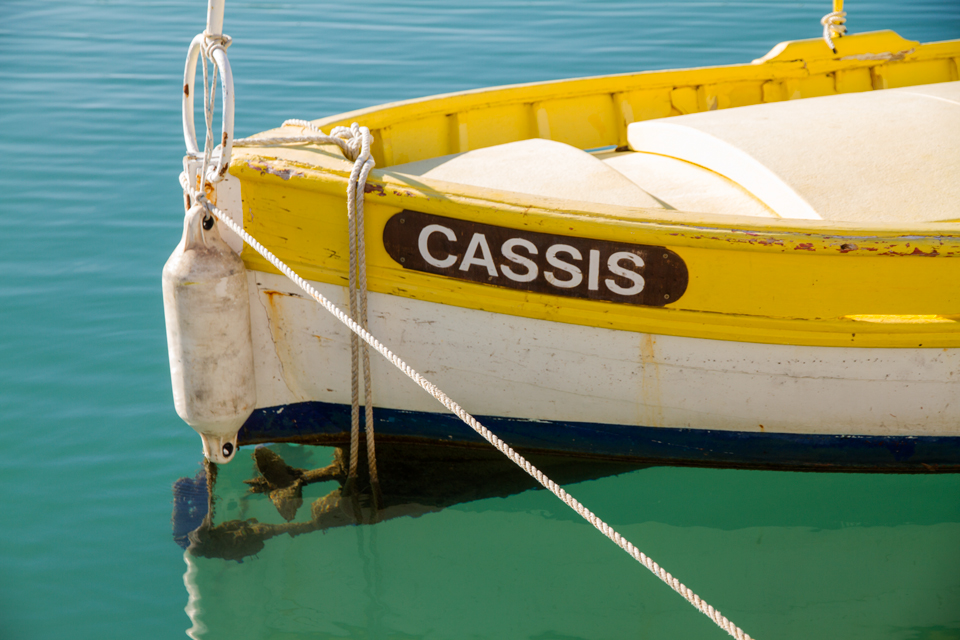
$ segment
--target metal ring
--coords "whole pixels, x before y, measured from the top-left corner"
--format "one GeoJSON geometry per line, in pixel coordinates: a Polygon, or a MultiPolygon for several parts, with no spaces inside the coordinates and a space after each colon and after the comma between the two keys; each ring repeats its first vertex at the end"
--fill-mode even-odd
{"type": "MultiPolygon", "coordinates": [[[[209,182],[216,183],[223,179],[230,162],[234,137],[234,89],[231,69],[225,49],[220,46],[212,48],[212,57],[219,70],[222,94],[222,129],[220,157],[216,166],[212,167],[205,178],[209,182]]],[[[184,138],[188,154],[197,155],[201,153],[197,143],[194,119],[194,87],[198,58],[207,43],[208,37],[202,33],[196,36],[189,46],[184,73],[182,114],[184,138]]]]}

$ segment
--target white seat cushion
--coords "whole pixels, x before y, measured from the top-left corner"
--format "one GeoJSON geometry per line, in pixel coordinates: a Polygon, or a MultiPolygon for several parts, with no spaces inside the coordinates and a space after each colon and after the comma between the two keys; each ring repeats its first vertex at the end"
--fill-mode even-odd
{"type": "MultiPolygon", "coordinates": [[[[863,222],[915,222],[960,218],[960,86],[960,82],[945,83],[764,104],[629,124],[628,141],[632,150],[666,156],[705,167],[740,185],[781,217],[863,222]]],[[[656,187],[641,183],[656,195],[656,187]]]]}
{"type": "Polygon", "coordinates": [[[389,171],[498,190],[568,200],[646,208],[661,208],[660,204],[644,190],[590,154],[569,145],[545,139],[530,139],[471,151],[463,153],[389,167],[389,171]]]}

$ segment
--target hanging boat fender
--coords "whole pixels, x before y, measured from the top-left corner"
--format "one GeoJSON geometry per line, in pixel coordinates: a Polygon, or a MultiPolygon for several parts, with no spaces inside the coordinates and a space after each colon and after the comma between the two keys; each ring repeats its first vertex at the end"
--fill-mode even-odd
{"type": "Polygon", "coordinates": [[[201,435],[204,457],[213,462],[226,463],[233,458],[237,448],[237,432],[256,406],[256,394],[247,277],[243,261],[221,238],[216,221],[201,205],[189,209],[185,216],[183,238],[163,267],[162,282],[164,308],[174,400],[177,414],[201,435]]]}

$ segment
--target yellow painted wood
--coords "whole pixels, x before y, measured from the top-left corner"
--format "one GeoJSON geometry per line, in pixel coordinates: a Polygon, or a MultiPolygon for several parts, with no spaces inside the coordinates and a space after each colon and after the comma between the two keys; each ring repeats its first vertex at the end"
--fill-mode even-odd
{"type": "Polygon", "coordinates": [[[873,89],[873,78],[869,69],[861,68],[848,70],[839,70],[835,72],[836,93],[849,93],[869,91],[873,89]]]}
{"type": "Polygon", "coordinates": [[[889,30],[850,35],[835,39],[836,55],[832,52],[821,37],[780,43],[764,56],[754,62],[787,62],[801,60],[811,63],[828,60],[844,62],[857,59],[864,60],[884,58],[888,60],[909,55],[924,46],[917,42],[904,39],[894,32],[889,30]]]}
{"type": "MultiPolygon", "coordinates": [[[[633,122],[666,117],[674,115],[671,97],[672,90],[665,88],[644,90],[626,91],[614,94],[623,122],[623,132],[627,131],[625,126],[633,122]]],[[[624,136],[623,145],[626,142],[624,136]]]]}
{"type": "MultiPolygon", "coordinates": [[[[960,347],[960,281],[960,223],[949,222],[901,227],[726,216],[571,203],[394,174],[388,166],[538,136],[587,148],[624,144],[626,126],[635,121],[710,109],[956,79],[960,41],[919,45],[888,31],[843,37],[835,57],[820,39],[781,44],[760,62],[748,65],[621,75],[475,91],[384,106],[317,121],[322,128],[356,121],[370,127],[377,140],[373,151],[379,168],[370,175],[367,200],[367,251],[370,290],[451,305],[555,321],[659,334],[781,344],[878,347],[960,347]],[[385,253],[380,235],[388,218],[403,208],[517,229],[668,247],[683,258],[691,275],[688,290],[680,300],[663,308],[646,308],[517,291],[404,270],[385,253]],[[945,321],[879,321],[875,318],[939,318],[945,321]]],[[[348,255],[344,191],[351,166],[335,148],[237,148],[230,171],[241,179],[245,228],[305,278],[345,285],[348,255]]],[[[247,247],[242,256],[250,269],[274,270],[247,247]]]]}
{"type": "Polygon", "coordinates": [[[886,89],[941,82],[940,78],[955,80],[955,66],[949,58],[939,60],[927,60],[912,62],[906,62],[895,65],[886,65],[877,69],[875,73],[875,89],[886,89]]]}
{"type": "Polygon", "coordinates": [[[496,106],[467,111],[458,112],[458,129],[457,152],[463,152],[472,149],[482,148],[535,137],[530,104],[510,104],[510,105],[496,106]]]}
{"type": "Polygon", "coordinates": [[[603,94],[573,98],[545,100],[533,103],[531,108],[537,123],[537,137],[559,141],[583,149],[595,148],[612,144],[611,140],[618,140],[618,120],[612,94],[603,94]]]}
{"type": "MultiPolygon", "coordinates": [[[[794,344],[874,346],[960,346],[960,324],[880,323],[857,320],[859,316],[902,315],[960,316],[960,287],[943,286],[947,282],[960,282],[960,224],[944,224],[922,229],[870,228],[852,229],[819,221],[786,221],[676,213],[667,218],[662,210],[631,210],[595,204],[592,211],[568,211],[544,199],[494,201],[495,191],[475,189],[454,196],[426,179],[416,186],[387,176],[372,180],[366,215],[369,286],[371,290],[451,305],[550,320],[644,332],[732,340],[794,344]],[[691,276],[687,292],[678,302],[665,308],[644,308],[514,291],[405,270],[385,253],[380,237],[387,218],[405,208],[518,229],[664,246],[676,252],[686,262],[691,276]]],[[[270,161],[271,168],[295,172],[288,180],[255,168],[267,160],[238,163],[234,169],[243,182],[244,224],[251,233],[307,279],[345,285],[348,259],[345,199],[337,193],[345,187],[348,164],[344,162],[338,184],[313,169],[279,160],[270,161]]],[[[247,249],[243,256],[250,269],[273,271],[258,255],[247,249]]]]}
{"type": "Polygon", "coordinates": [[[763,102],[762,83],[758,81],[738,82],[720,83],[704,86],[700,89],[704,95],[703,99],[708,109],[723,109],[758,104],[763,102]]]}
{"type": "MultiPolygon", "coordinates": [[[[820,38],[782,43],[752,64],[669,71],[657,71],[484,89],[419,99],[360,110],[314,121],[323,129],[362,121],[375,136],[374,156],[379,168],[531,137],[548,137],[586,148],[618,144],[624,137],[625,126],[633,121],[708,110],[713,97],[718,105],[743,106],[759,101],[776,101],[866,89],[862,72],[856,82],[837,81],[837,73],[848,74],[858,70],[871,74],[871,89],[956,80],[957,65],[954,59],[960,57],[960,41],[924,44],[906,40],[890,30],[846,36],[837,40],[838,53],[835,57],[820,38]],[[580,122],[594,118],[597,134],[582,137],[580,122]],[[664,113],[663,91],[669,92],[672,107],[664,113]],[[575,103],[581,121],[567,117],[575,103]],[[607,126],[612,111],[618,121],[616,128],[607,126]],[[616,105],[626,102],[633,110],[627,114],[616,105]],[[544,111],[539,117],[533,110],[535,103],[544,111]],[[747,87],[759,82],[760,94],[747,87]],[[658,98],[648,102],[644,96],[658,94],[658,98]],[[797,81],[786,89],[779,83],[797,81]]],[[[266,135],[280,135],[278,129],[266,135]]]]}

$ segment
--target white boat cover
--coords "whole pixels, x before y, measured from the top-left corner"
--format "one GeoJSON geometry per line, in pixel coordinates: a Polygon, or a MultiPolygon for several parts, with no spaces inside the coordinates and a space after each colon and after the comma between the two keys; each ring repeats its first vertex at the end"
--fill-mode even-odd
{"type": "MultiPolygon", "coordinates": [[[[764,104],[634,123],[627,128],[630,149],[695,164],[737,183],[781,217],[863,222],[914,222],[960,219],[960,82],[945,83],[764,104]]],[[[658,196],[657,185],[637,173],[623,172],[658,196]]]]}
{"type": "Polygon", "coordinates": [[[529,139],[391,167],[389,171],[503,191],[569,200],[636,207],[659,208],[661,204],[633,182],[592,155],[569,145],[545,139],[529,139]]]}
{"type": "Polygon", "coordinates": [[[498,190],[560,199],[647,208],[664,208],[723,214],[859,222],[914,222],[960,219],[960,82],[945,83],[764,104],[634,123],[628,126],[629,152],[588,153],[557,141],[531,139],[390,167],[388,171],[498,190]]]}

